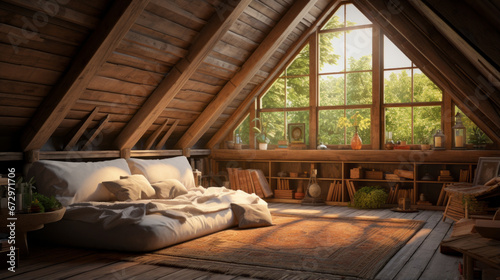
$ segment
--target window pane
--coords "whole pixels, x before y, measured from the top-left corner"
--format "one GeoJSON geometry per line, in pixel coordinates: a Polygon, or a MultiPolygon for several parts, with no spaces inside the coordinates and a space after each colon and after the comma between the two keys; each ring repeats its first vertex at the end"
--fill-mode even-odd
{"type": "Polygon", "coordinates": [[[355,73],[347,73],[347,86],[346,84],[347,92],[347,97],[346,97],[348,105],[363,104],[372,104],[372,72],[357,72],[355,73]]]}
{"type": "MultiPolygon", "coordinates": [[[[262,112],[260,115],[262,122],[268,137],[271,141],[270,140],[270,144],[278,144],[278,141],[284,139],[284,112],[262,112]]],[[[255,126],[255,123],[252,123],[252,126],[255,126]]]]}
{"type": "Polygon", "coordinates": [[[287,71],[287,76],[304,75],[308,75],[309,73],[309,46],[308,43],[296,57],[292,63],[288,66],[287,71]]]}
{"type": "Polygon", "coordinates": [[[346,34],[346,46],[347,66],[347,70],[349,71],[372,70],[372,28],[364,28],[362,29],[352,30],[346,34]]]}
{"type": "Polygon", "coordinates": [[[320,89],[319,98],[319,102],[320,106],[325,106],[344,105],[344,74],[338,74],[334,75],[323,75],[319,76],[320,89]]]}
{"type": "Polygon", "coordinates": [[[423,102],[442,101],[442,91],[424,74],[418,69],[413,69],[413,80],[414,84],[413,88],[414,94],[414,102],[423,102]]]}
{"type": "Polygon", "coordinates": [[[267,92],[261,99],[261,108],[283,108],[285,105],[285,88],[284,79],[282,78],[278,78],[273,84],[267,92]]]}
{"type": "Polygon", "coordinates": [[[456,106],[455,107],[455,112],[460,112],[460,113],[462,117],[462,122],[463,124],[466,128],[466,135],[467,141],[466,143],[470,144],[474,144],[473,140],[478,137],[481,139],[485,138],[486,139],[486,143],[492,143],[492,141],[489,137],[485,135],[483,131],[468,117],[456,106]]]}
{"type": "Polygon", "coordinates": [[[385,108],[385,132],[392,132],[392,138],[394,142],[406,140],[409,144],[411,140],[411,107],[400,107],[396,108],[385,108]]]}
{"type": "MultiPolygon", "coordinates": [[[[368,107],[364,109],[350,109],[346,110],[346,116],[350,123],[354,125],[355,121],[353,117],[357,111],[359,117],[357,122],[358,126],[358,133],[361,139],[363,144],[371,144],[371,128],[370,130],[371,111],[368,107]]],[[[347,127],[347,143],[345,144],[350,144],[351,139],[354,135],[355,129],[354,127],[347,127]]]]}
{"type": "Polygon", "coordinates": [[[305,141],[307,145],[309,142],[309,111],[296,111],[294,112],[287,112],[287,123],[304,123],[305,125],[305,141]]]}
{"type": "Polygon", "coordinates": [[[371,24],[370,20],[367,19],[362,12],[357,9],[353,4],[347,4],[346,7],[346,21],[348,26],[362,25],[367,24],[371,24]]]}
{"type": "Polygon", "coordinates": [[[396,68],[411,67],[412,63],[408,57],[395,45],[385,36],[384,37],[384,67],[385,69],[396,68]]]}
{"type": "Polygon", "coordinates": [[[407,103],[411,102],[411,79],[409,70],[399,70],[395,71],[384,71],[384,103],[407,103]]]}
{"type": "Polygon", "coordinates": [[[413,126],[414,124],[414,144],[419,144],[423,143],[423,139],[427,139],[431,144],[432,136],[436,131],[436,130],[441,128],[441,106],[423,106],[421,107],[414,107],[413,111],[414,115],[413,126]]]}
{"type": "Polygon", "coordinates": [[[344,117],[344,110],[319,110],[318,127],[318,141],[326,145],[335,145],[344,144],[344,129],[337,126],[339,118],[344,117]]]}
{"type": "Polygon", "coordinates": [[[330,33],[319,34],[320,46],[320,73],[340,72],[344,70],[344,32],[334,32],[330,33]]]}
{"type": "Polygon", "coordinates": [[[335,28],[344,27],[344,11],[345,5],[341,5],[335,13],[330,19],[324,26],[322,29],[323,30],[331,29],[335,28]]]}
{"type": "MultiPolygon", "coordinates": [[[[249,114],[240,125],[235,129],[234,133],[235,137],[238,133],[241,139],[242,143],[243,144],[249,144],[249,139],[250,123],[249,114]]],[[[236,139],[236,137],[232,138],[235,139],[236,139]]]]}
{"type": "Polygon", "coordinates": [[[307,77],[289,78],[287,80],[287,108],[296,107],[309,107],[309,76],[305,76],[307,77]]]}

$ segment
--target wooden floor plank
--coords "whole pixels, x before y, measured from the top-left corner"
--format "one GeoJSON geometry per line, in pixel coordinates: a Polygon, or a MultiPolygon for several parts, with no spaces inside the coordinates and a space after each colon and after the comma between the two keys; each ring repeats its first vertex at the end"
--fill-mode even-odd
{"type": "Polygon", "coordinates": [[[11,279],[20,275],[26,275],[34,271],[39,271],[54,264],[79,258],[87,256],[93,254],[93,251],[84,249],[76,249],[71,251],[64,247],[49,247],[44,246],[40,247],[36,247],[36,250],[30,250],[30,255],[26,257],[22,257],[19,262],[19,266],[15,270],[15,274],[7,270],[1,270],[0,275],[0,279],[11,279]]]}
{"type": "Polygon", "coordinates": [[[413,255],[403,269],[400,271],[395,279],[400,280],[409,280],[418,279],[423,272],[425,268],[428,264],[435,252],[439,249],[439,245],[446,235],[451,225],[450,223],[444,223],[440,218],[439,222],[434,229],[430,233],[418,249],[413,255]]]}
{"type": "MultiPolygon", "coordinates": [[[[428,265],[420,277],[420,279],[439,280],[453,280],[458,279],[457,274],[458,269],[461,258],[454,256],[447,255],[440,253],[440,249],[437,249],[434,254],[428,265]]],[[[450,237],[452,230],[451,226],[448,232],[445,237],[446,238],[450,237]]]]}
{"type": "MultiPolygon", "coordinates": [[[[157,279],[162,276],[154,273],[163,271],[160,267],[154,265],[140,264],[130,266],[120,270],[115,271],[112,275],[104,275],[100,277],[94,278],[92,279],[98,280],[121,279],[125,280],[126,279],[157,279]],[[147,274],[151,272],[151,275],[147,274]]],[[[170,273],[166,275],[173,274],[170,273]]],[[[171,278],[174,279],[176,278],[171,278]]]]}
{"type": "Polygon", "coordinates": [[[404,266],[418,248],[424,241],[433,229],[438,223],[441,216],[430,211],[424,211],[415,217],[418,220],[423,220],[427,223],[410,239],[406,245],[393,256],[381,271],[377,274],[376,279],[386,280],[394,278],[404,266]]]}
{"type": "MultiPolygon", "coordinates": [[[[115,276],[121,276],[120,271],[132,266],[138,265],[138,263],[122,261],[119,261],[114,263],[110,263],[106,266],[105,266],[73,276],[67,279],[76,280],[84,280],[93,279],[104,276],[108,277],[108,279],[122,279],[115,276]]],[[[175,272],[176,269],[171,268],[171,272],[175,272]]]]}

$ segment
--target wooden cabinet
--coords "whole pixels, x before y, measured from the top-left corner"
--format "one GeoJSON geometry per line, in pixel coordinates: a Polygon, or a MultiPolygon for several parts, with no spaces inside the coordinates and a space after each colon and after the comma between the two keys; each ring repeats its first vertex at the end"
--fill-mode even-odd
{"type": "MultiPolygon", "coordinates": [[[[412,204],[421,209],[444,209],[446,201],[446,193],[443,188],[452,183],[461,181],[472,182],[478,158],[484,156],[495,156],[497,152],[490,153],[467,151],[441,151],[437,152],[407,151],[326,151],[307,150],[297,151],[266,151],[244,150],[235,152],[230,150],[220,150],[212,153],[212,158],[215,163],[214,173],[225,174],[227,167],[262,169],[273,191],[278,188],[279,180],[287,180],[290,189],[295,190],[301,186],[307,188],[310,173],[312,169],[317,169],[317,180],[321,188],[321,198],[331,205],[347,205],[350,199],[347,187],[352,185],[356,190],[365,186],[373,186],[377,185],[383,187],[389,192],[398,190],[399,194],[409,194],[412,204]],[[337,186],[340,192],[333,201],[328,198],[329,191],[332,186],[337,186]],[[364,171],[364,176],[351,177],[351,169],[360,168],[364,171]],[[418,204],[422,193],[425,197],[427,202],[418,204]],[[397,169],[404,177],[387,175],[394,174],[397,169]]],[[[294,203],[299,203],[301,199],[269,199],[272,201],[294,203]]],[[[394,205],[398,201],[394,199],[388,203],[394,205]]]]}

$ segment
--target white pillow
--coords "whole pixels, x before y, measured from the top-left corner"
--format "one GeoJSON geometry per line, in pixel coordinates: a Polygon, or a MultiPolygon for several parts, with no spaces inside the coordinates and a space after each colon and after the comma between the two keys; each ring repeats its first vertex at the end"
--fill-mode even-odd
{"type": "Polygon", "coordinates": [[[122,201],[145,199],[156,198],[156,192],[147,180],[143,175],[137,174],[138,175],[121,176],[119,180],[109,181],[103,181],[102,184],[112,193],[116,196],[117,200],[122,201]]]}
{"type": "Polygon", "coordinates": [[[162,159],[146,159],[148,160],[132,158],[127,159],[132,174],[142,174],[147,178],[150,183],[161,181],[167,179],[178,179],[188,190],[196,187],[192,170],[192,168],[185,156],[179,156],[177,157],[162,159]]]}
{"type": "Polygon", "coordinates": [[[156,192],[156,197],[159,199],[172,199],[180,195],[187,194],[188,192],[184,185],[177,180],[175,179],[168,179],[157,182],[151,184],[154,189],[156,192]]]}
{"type": "Polygon", "coordinates": [[[28,178],[35,177],[35,185],[40,193],[51,196],[55,196],[64,206],[74,203],[88,201],[109,201],[114,199],[114,195],[107,190],[100,182],[107,181],[116,180],[123,176],[132,175],[126,160],[122,159],[113,160],[96,162],[67,162],[61,161],[41,160],[34,163],[28,173],[28,178]]]}

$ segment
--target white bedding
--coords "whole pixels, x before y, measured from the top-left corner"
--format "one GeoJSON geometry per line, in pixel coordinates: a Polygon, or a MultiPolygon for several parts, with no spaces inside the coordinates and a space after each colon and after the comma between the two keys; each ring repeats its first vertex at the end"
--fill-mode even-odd
{"type": "Polygon", "coordinates": [[[169,200],[142,200],[130,202],[90,202],[78,203],[68,206],[63,221],[47,225],[43,232],[44,236],[56,241],[71,245],[115,250],[134,251],[150,251],[232,227],[237,224],[230,207],[230,203],[243,204],[262,204],[267,205],[267,203],[254,194],[250,194],[240,191],[235,191],[224,188],[208,188],[199,187],[191,189],[188,193],[169,200]]]}

